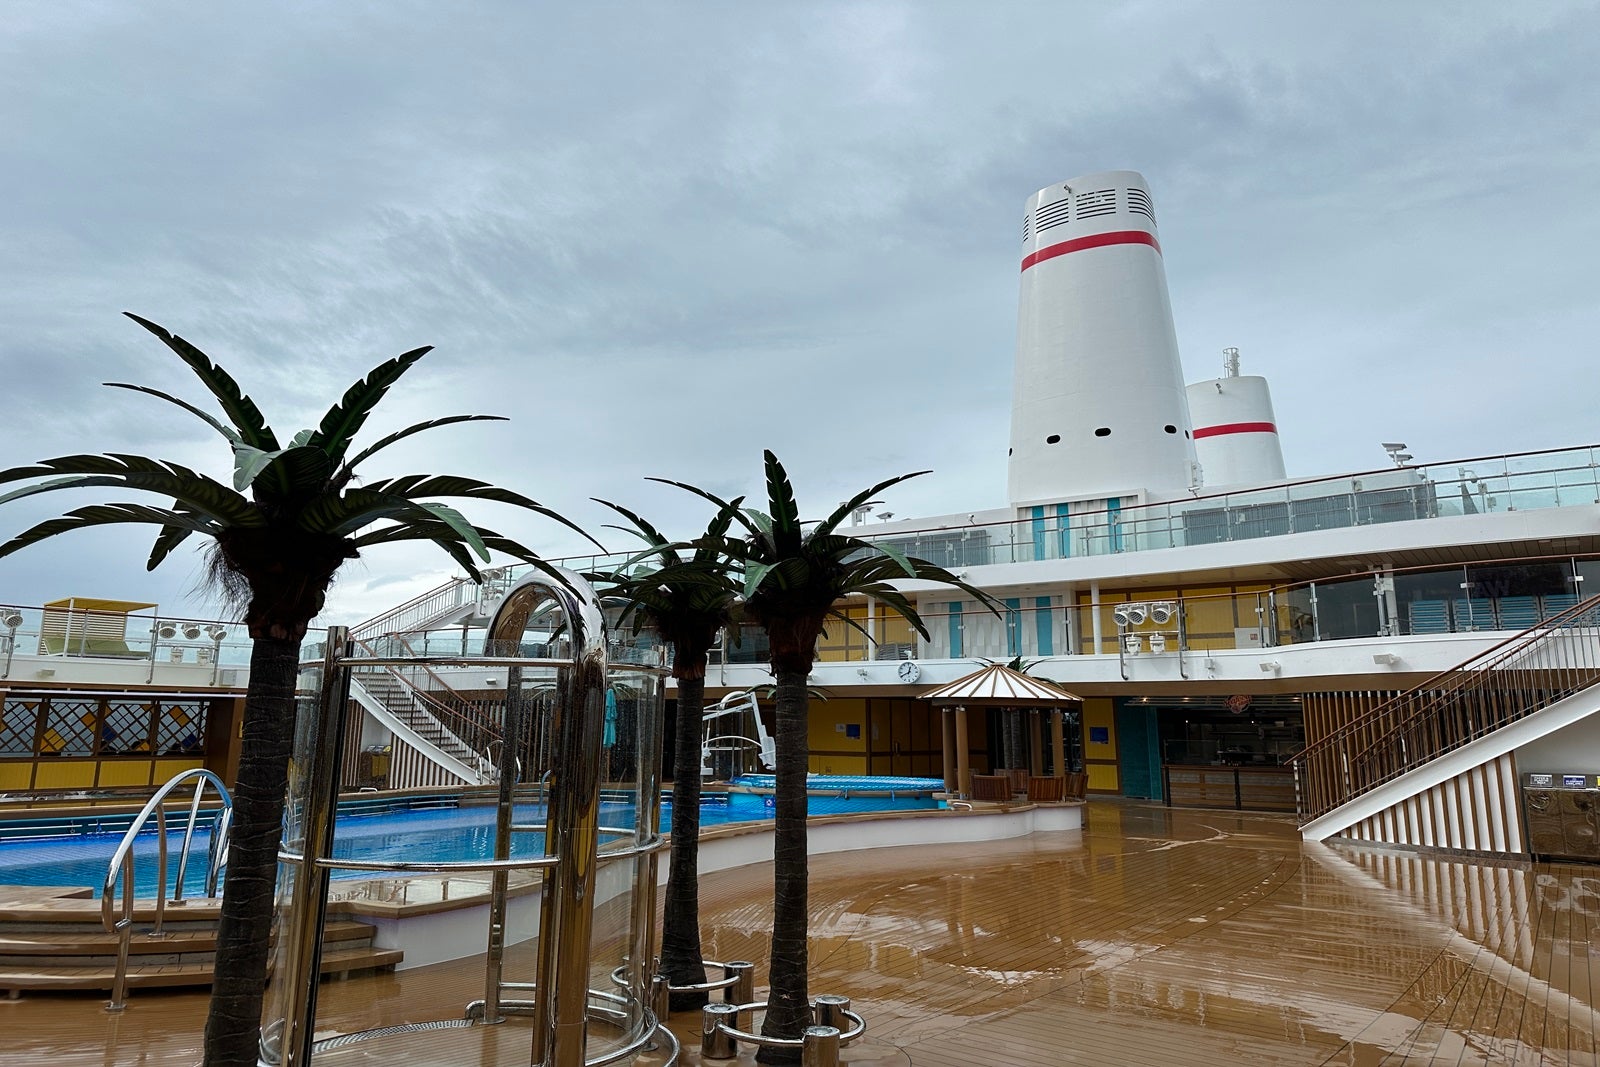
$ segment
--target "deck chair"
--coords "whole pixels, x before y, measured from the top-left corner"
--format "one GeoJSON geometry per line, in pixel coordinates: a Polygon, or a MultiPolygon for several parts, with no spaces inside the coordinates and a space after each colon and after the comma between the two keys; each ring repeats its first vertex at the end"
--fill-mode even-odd
{"type": "Polygon", "coordinates": [[[988,775],[972,774],[971,779],[971,800],[978,801],[1006,802],[1011,799],[1011,778],[1007,775],[988,775]]]}
{"type": "Polygon", "coordinates": [[[1452,603],[1454,627],[1457,632],[1479,630],[1492,630],[1496,628],[1494,609],[1494,602],[1487,598],[1456,598],[1452,603]]]}
{"type": "Polygon", "coordinates": [[[1536,598],[1529,596],[1500,597],[1497,606],[1500,629],[1523,631],[1533,627],[1539,622],[1540,616],[1536,598]]]}
{"type": "Polygon", "coordinates": [[[1416,600],[1409,604],[1410,634],[1423,634],[1446,633],[1450,631],[1448,604],[1442,600],[1416,600]]]}
{"type": "Polygon", "coordinates": [[[1543,595],[1541,599],[1541,608],[1542,612],[1540,621],[1551,618],[1574,607],[1580,601],[1577,595],[1568,593],[1543,595]]]}
{"type": "Polygon", "coordinates": [[[1057,777],[1029,777],[1027,788],[1028,800],[1034,802],[1059,802],[1063,800],[1065,795],[1065,780],[1057,777]]]}

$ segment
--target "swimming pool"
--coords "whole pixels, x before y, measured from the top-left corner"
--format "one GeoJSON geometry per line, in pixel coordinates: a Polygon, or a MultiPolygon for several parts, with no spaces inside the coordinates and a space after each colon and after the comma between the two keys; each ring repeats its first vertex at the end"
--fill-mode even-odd
{"type": "MultiPolygon", "coordinates": [[[[944,791],[946,787],[944,780],[939,778],[871,775],[829,775],[807,774],[807,791],[814,798],[823,795],[845,798],[868,797],[909,798],[931,798],[934,793],[944,791]]],[[[770,793],[775,787],[775,774],[743,774],[730,780],[728,788],[770,793]]]]}
{"type": "MultiPolygon", "coordinates": [[[[429,807],[358,814],[342,812],[336,822],[334,856],[343,859],[378,860],[466,860],[491,856],[496,809],[490,804],[429,807]]],[[[93,887],[98,893],[121,832],[88,833],[0,842],[0,885],[93,887]]],[[[772,819],[771,797],[753,793],[707,793],[702,799],[701,822],[706,827],[772,819]]],[[[813,816],[855,812],[938,808],[940,803],[929,798],[811,796],[807,809],[813,816]]],[[[136,845],[136,896],[155,895],[157,842],[153,831],[141,835],[136,845]]],[[[185,885],[188,894],[201,894],[209,830],[196,829],[185,885]]],[[[602,800],[601,825],[631,826],[634,818],[632,803],[602,800]]],[[[513,856],[541,855],[544,839],[535,834],[518,834],[513,841],[513,856]]],[[[169,830],[169,887],[176,876],[176,852],[182,841],[182,830],[169,830]]],[[[544,821],[543,805],[517,805],[516,818],[522,822],[544,821]]],[[[334,879],[373,878],[372,872],[334,870],[334,879]]],[[[670,827],[670,801],[663,800],[661,829],[670,827]]]]}

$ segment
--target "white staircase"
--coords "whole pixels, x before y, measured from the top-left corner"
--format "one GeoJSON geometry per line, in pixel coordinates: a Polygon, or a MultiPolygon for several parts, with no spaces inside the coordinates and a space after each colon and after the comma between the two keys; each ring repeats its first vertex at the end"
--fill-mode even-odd
{"type": "Polygon", "coordinates": [[[1302,834],[1311,841],[1339,837],[1390,844],[1507,853],[1526,852],[1518,811],[1513,753],[1519,748],[1600,711],[1600,597],[1595,597],[1551,618],[1358,717],[1308,747],[1294,759],[1302,834]]]}

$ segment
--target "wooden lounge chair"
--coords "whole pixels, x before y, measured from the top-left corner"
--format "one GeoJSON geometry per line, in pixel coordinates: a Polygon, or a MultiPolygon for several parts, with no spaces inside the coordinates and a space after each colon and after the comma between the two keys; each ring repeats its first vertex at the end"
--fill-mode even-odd
{"type": "Polygon", "coordinates": [[[975,801],[1008,802],[1012,795],[1011,778],[1007,775],[988,775],[972,774],[971,779],[971,799],[975,801]]]}
{"type": "Polygon", "coordinates": [[[1030,777],[1027,788],[1027,796],[1030,801],[1037,802],[1059,802],[1064,799],[1065,791],[1065,780],[1057,777],[1030,777]]]}

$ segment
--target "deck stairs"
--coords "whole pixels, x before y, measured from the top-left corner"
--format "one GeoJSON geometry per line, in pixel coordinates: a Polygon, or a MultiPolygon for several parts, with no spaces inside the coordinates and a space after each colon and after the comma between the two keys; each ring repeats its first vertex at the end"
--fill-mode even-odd
{"type": "MultiPolygon", "coordinates": [[[[456,700],[444,679],[429,670],[422,673],[434,684],[426,690],[407,674],[388,666],[359,667],[351,674],[351,697],[370,715],[415,750],[464,784],[477,785],[496,781],[496,768],[490,754],[500,735],[498,728],[481,716],[474,714],[467,702],[456,700]]],[[[356,642],[363,652],[370,655],[410,654],[403,636],[356,642]]]]}
{"type": "MultiPolygon", "coordinates": [[[[0,993],[14,1000],[25,993],[111,990],[115,979],[117,936],[103,929],[100,905],[90,890],[38,887],[0,887],[0,993]]],[[[127,977],[129,988],[204,987],[212,981],[216,928],[220,899],[195,899],[178,908],[168,903],[160,936],[152,935],[155,901],[137,904],[127,977]]],[[[400,950],[374,947],[374,926],[331,915],[324,928],[321,969],[324,976],[394,968],[403,958],[400,950]]]]}
{"type": "Polygon", "coordinates": [[[1522,852],[1512,753],[1521,746],[1600,711],[1600,595],[1577,604],[1352,719],[1293,757],[1302,834],[1311,841],[1342,837],[1396,844],[1444,847],[1469,851],[1522,852]]]}

